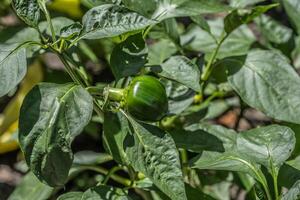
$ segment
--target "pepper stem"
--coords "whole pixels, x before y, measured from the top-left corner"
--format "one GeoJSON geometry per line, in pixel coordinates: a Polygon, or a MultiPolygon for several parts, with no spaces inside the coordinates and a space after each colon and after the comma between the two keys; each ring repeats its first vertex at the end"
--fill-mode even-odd
{"type": "Polygon", "coordinates": [[[107,98],[113,101],[117,101],[120,102],[123,98],[124,93],[124,89],[114,88],[106,88],[106,91],[105,89],[104,95],[106,95],[109,97],[107,98]]]}

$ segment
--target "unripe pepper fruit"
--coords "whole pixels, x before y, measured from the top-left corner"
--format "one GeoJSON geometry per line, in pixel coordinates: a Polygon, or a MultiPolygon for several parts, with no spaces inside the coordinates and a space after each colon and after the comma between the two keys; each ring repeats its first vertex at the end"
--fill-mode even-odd
{"type": "Polygon", "coordinates": [[[161,120],[166,114],[168,110],[168,99],[164,85],[158,80],[154,77],[147,75],[142,75],[144,76],[139,76],[133,79],[129,85],[129,86],[122,90],[111,88],[109,92],[109,99],[115,100],[117,101],[121,101],[121,107],[122,107],[135,118],[142,121],[146,121],[153,122],[161,120]],[[122,93],[122,97],[118,94],[122,93]]]}

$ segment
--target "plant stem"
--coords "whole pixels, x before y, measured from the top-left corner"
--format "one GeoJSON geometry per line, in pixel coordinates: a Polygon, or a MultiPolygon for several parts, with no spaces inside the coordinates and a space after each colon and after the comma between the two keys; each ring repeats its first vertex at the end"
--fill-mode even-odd
{"type": "Polygon", "coordinates": [[[90,94],[99,96],[103,96],[103,92],[106,87],[107,86],[90,86],[85,89],[90,93],[90,94]]]}
{"type": "Polygon", "coordinates": [[[279,195],[278,188],[277,177],[278,179],[278,173],[277,173],[275,168],[274,167],[272,163],[272,161],[270,161],[271,165],[271,168],[273,180],[274,190],[275,196],[275,200],[278,200],[279,195]]]}
{"type": "Polygon", "coordinates": [[[50,15],[46,7],[45,2],[43,2],[43,1],[39,3],[41,8],[42,9],[44,13],[48,24],[50,28],[52,39],[53,44],[54,42],[54,47],[57,48],[56,39],[56,35],[52,22],[50,15]]]}
{"type": "Polygon", "coordinates": [[[213,65],[214,62],[219,52],[220,48],[225,40],[228,36],[228,34],[225,34],[224,30],[221,37],[221,40],[217,43],[217,47],[214,51],[207,65],[204,70],[203,74],[201,78],[202,81],[206,82],[208,79],[212,71],[213,65]]]}
{"type": "MultiPolygon", "coordinates": [[[[80,78],[76,76],[78,75],[76,73],[73,69],[71,65],[70,65],[65,57],[66,54],[62,54],[58,52],[56,52],[59,57],[65,66],[66,68],[66,70],[74,82],[75,82],[85,88],[86,86],[86,84],[82,82],[80,78]]],[[[96,99],[93,99],[94,103],[94,109],[95,111],[102,120],[103,122],[104,116],[103,112],[101,108],[101,107],[96,99]]]]}
{"type": "MultiPolygon", "coordinates": [[[[117,182],[126,186],[130,186],[131,185],[131,181],[130,180],[120,176],[113,174],[112,175],[111,173],[110,178],[117,182]]],[[[102,174],[107,175],[109,174],[109,170],[106,169],[100,166],[82,166],[83,169],[91,170],[102,174]]]]}
{"type": "Polygon", "coordinates": [[[185,149],[180,149],[179,151],[181,156],[182,166],[184,176],[188,177],[186,176],[188,176],[188,172],[189,170],[187,166],[188,161],[188,157],[187,152],[185,149]]]}
{"type": "Polygon", "coordinates": [[[111,169],[110,170],[106,176],[102,183],[105,185],[105,183],[106,185],[110,177],[114,175],[115,172],[123,169],[123,168],[119,166],[116,166],[111,169]]]}
{"type": "Polygon", "coordinates": [[[67,73],[69,74],[73,81],[80,85],[84,86],[84,85],[81,81],[77,76],[75,72],[74,71],[71,66],[65,58],[64,56],[59,53],[57,53],[57,54],[64,65],[65,65],[67,73]]]}
{"type": "Polygon", "coordinates": [[[104,91],[105,95],[104,93],[105,96],[108,95],[108,99],[115,101],[116,101],[120,102],[123,98],[124,94],[124,89],[114,88],[106,88],[104,91]]]}

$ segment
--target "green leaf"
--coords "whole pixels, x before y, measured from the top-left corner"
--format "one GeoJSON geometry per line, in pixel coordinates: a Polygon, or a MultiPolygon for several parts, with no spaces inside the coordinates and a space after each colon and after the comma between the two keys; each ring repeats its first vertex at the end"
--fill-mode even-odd
{"type": "Polygon", "coordinates": [[[286,26],[285,26],[267,15],[262,15],[255,20],[255,21],[258,26],[263,36],[261,40],[263,45],[267,46],[272,49],[273,48],[279,49],[281,51],[288,57],[291,57],[291,53],[295,48],[295,41],[294,37],[293,30],[286,26]]]}
{"type": "MultiPolygon", "coordinates": [[[[246,60],[244,63],[240,63],[243,67],[236,73],[228,77],[229,82],[231,86],[247,104],[263,112],[267,115],[276,119],[294,123],[300,124],[300,120],[299,116],[300,110],[299,103],[300,93],[299,89],[300,79],[298,75],[290,65],[285,57],[278,52],[262,50],[254,50],[249,52],[246,60]]],[[[228,66],[229,68],[233,66],[228,66]]]]}
{"type": "Polygon", "coordinates": [[[251,160],[263,165],[271,171],[274,167],[278,171],[281,166],[290,156],[295,146],[295,139],[294,132],[289,128],[284,126],[274,125],[263,127],[240,133],[237,138],[237,146],[238,152],[246,156],[251,160]]]}
{"type": "Polygon", "coordinates": [[[293,35],[293,31],[289,28],[280,23],[269,16],[267,15],[262,15],[255,20],[256,23],[259,27],[264,37],[269,41],[276,44],[281,44],[286,43],[291,39],[293,35]]]}
{"type": "MultiPolygon", "coordinates": [[[[204,151],[208,151],[223,152],[225,151],[223,144],[223,141],[219,139],[220,135],[218,137],[212,134],[211,134],[204,130],[200,129],[193,130],[193,126],[182,129],[174,130],[170,131],[171,135],[173,138],[177,147],[185,149],[194,152],[200,153],[204,151]]],[[[217,127],[216,125],[215,130],[214,130],[216,134],[219,133],[223,134],[222,127],[217,127]]],[[[233,132],[232,132],[232,134],[237,134],[233,132]]]]}
{"type": "Polygon", "coordinates": [[[183,148],[190,151],[200,153],[204,151],[225,152],[225,149],[232,146],[235,143],[236,133],[232,130],[227,129],[216,125],[212,126],[207,124],[193,124],[183,129],[171,130],[170,132],[174,140],[177,147],[179,148],[183,148]]]}
{"type": "Polygon", "coordinates": [[[41,83],[33,88],[26,97],[21,108],[19,122],[19,140],[22,151],[23,150],[27,164],[35,175],[42,181],[51,186],[60,186],[64,184],[68,176],[69,170],[71,166],[73,158],[73,154],[71,148],[71,141],[80,133],[90,120],[92,114],[93,106],[92,98],[87,91],[80,86],[72,84],[67,84],[63,85],[48,83],[41,83]]]}
{"type": "Polygon", "coordinates": [[[295,182],[299,180],[300,180],[300,156],[298,156],[298,157],[292,160],[287,161],[280,169],[278,179],[278,184],[281,186],[288,188],[292,188],[295,182]]]}
{"type": "Polygon", "coordinates": [[[138,12],[143,15],[147,17],[151,17],[155,10],[156,10],[157,4],[157,0],[146,0],[148,1],[142,0],[122,0],[122,3],[128,8],[137,12],[138,12]]]}
{"type": "Polygon", "coordinates": [[[164,32],[167,36],[172,42],[180,47],[180,37],[178,29],[178,25],[176,19],[174,18],[169,18],[171,19],[167,19],[162,22],[163,30],[164,32]]]}
{"type": "Polygon", "coordinates": [[[211,33],[210,27],[208,23],[203,16],[199,15],[200,16],[192,16],[191,18],[194,23],[195,23],[202,29],[209,33],[211,33]]]}
{"type": "Polygon", "coordinates": [[[126,145],[124,145],[124,141],[127,135],[129,130],[129,126],[128,121],[125,116],[120,113],[105,112],[104,118],[103,129],[103,140],[105,144],[106,150],[113,156],[114,160],[121,164],[129,164],[128,161],[127,156],[124,149],[126,145]]]}
{"type": "Polygon", "coordinates": [[[204,0],[161,0],[163,1],[158,1],[158,6],[152,18],[154,19],[163,20],[169,18],[178,17],[191,16],[203,14],[215,13],[229,11],[231,7],[229,7],[217,0],[208,0],[210,1],[204,0]]]}
{"type": "Polygon", "coordinates": [[[122,189],[110,187],[111,186],[107,186],[101,185],[103,186],[99,186],[92,188],[91,188],[85,192],[84,193],[82,196],[81,200],[121,200],[131,200],[131,199],[122,189]]]}
{"type": "Polygon", "coordinates": [[[122,79],[121,78],[137,74],[144,66],[147,63],[148,49],[141,33],[138,34],[130,36],[124,41],[115,46],[111,55],[110,60],[111,68],[114,75],[116,79],[117,80],[122,79]]]}
{"type": "Polygon", "coordinates": [[[165,86],[167,95],[169,100],[168,99],[169,106],[168,104],[169,112],[169,113],[174,114],[179,114],[182,112],[192,104],[194,99],[195,92],[190,89],[187,87],[179,83],[165,79],[162,79],[161,82],[163,82],[165,86]]]}
{"type": "Polygon", "coordinates": [[[82,29],[82,25],[78,22],[76,22],[72,24],[67,26],[63,27],[60,32],[60,36],[65,39],[71,39],[77,36],[81,33],[82,29]]]}
{"type": "Polygon", "coordinates": [[[202,200],[216,200],[216,199],[204,193],[198,189],[194,188],[187,184],[185,184],[186,191],[188,200],[197,200],[201,199],[202,200]]]}
{"type": "Polygon", "coordinates": [[[162,64],[165,60],[177,52],[175,45],[170,41],[165,39],[157,42],[148,46],[149,50],[149,54],[148,58],[149,62],[147,63],[150,65],[158,65],[162,64]]]}
{"type": "Polygon", "coordinates": [[[287,123],[282,123],[282,125],[286,126],[292,129],[295,134],[296,140],[296,142],[294,150],[292,153],[292,157],[294,157],[300,155],[300,126],[299,124],[287,123]]]}
{"type": "Polygon", "coordinates": [[[109,37],[113,37],[125,33],[144,29],[148,26],[156,23],[156,21],[151,20],[139,14],[129,10],[123,7],[111,4],[106,4],[108,5],[103,5],[93,8],[86,13],[83,18],[83,31],[80,38],[89,39],[99,39],[109,37]]]}
{"type": "MultiPolygon", "coordinates": [[[[54,31],[55,32],[57,37],[60,36],[61,31],[67,26],[74,24],[74,21],[68,18],[64,17],[55,17],[57,18],[52,18],[52,20],[51,20],[53,25],[54,31]]],[[[41,32],[49,36],[50,37],[52,33],[49,25],[47,21],[42,21],[44,22],[39,23],[39,28],[41,32]]]]}
{"type": "Polygon", "coordinates": [[[24,77],[27,71],[26,51],[25,47],[25,43],[21,44],[1,44],[0,47],[0,97],[1,97],[7,94],[7,93],[18,85],[24,77]]]}
{"type": "MultiPolygon", "coordinates": [[[[208,126],[205,131],[216,136],[219,140],[223,142],[224,148],[224,152],[219,152],[216,150],[205,150],[198,156],[191,161],[191,165],[193,168],[204,169],[227,170],[247,173],[256,179],[260,182],[265,182],[264,178],[260,169],[260,165],[267,167],[271,174],[277,176],[280,167],[289,156],[290,156],[295,144],[295,139],[293,131],[287,127],[277,125],[273,125],[251,130],[234,135],[225,129],[222,132],[216,133],[213,126],[208,126]],[[228,136],[230,136],[230,140],[228,140],[228,136]]],[[[203,130],[203,127],[195,125],[191,128],[198,130],[198,129],[203,130]]]]}
{"type": "Polygon", "coordinates": [[[156,186],[173,200],[183,200],[187,199],[186,197],[185,190],[181,168],[180,164],[179,157],[176,147],[172,138],[169,134],[155,126],[147,124],[137,122],[129,116],[129,120],[132,126],[132,130],[127,136],[124,142],[126,145],[125,150],[129,160],[134,169],[141,172],[151,179],[156,186]]]}
{"type": "Polygon", "coordinates": [[[283,195],[282,200],[299,200],[300,196],[300,180],[298,181],[297,181],[289,191],[284,194],[283,195]]]}
{"type": "Polygon", "coordinates": [[[116,4],[120,4],[120,1],[122,0],[82,0],[80,1],[82,5],[88,8],[92,8],[97,6],[110,3],[110,4],[112,3],[116,4]]]}
{"type": "Polygon", "coordinates": [[[219,170],[223,170],[241,172],[247,173],[258,180],[260,180],[260,177],[256,175],[259,173],[259,165],[256,164],[252,162],[248,159],[239,154],[235,151],[231,151],[222,153],[207,151],[205,152],[204,152],[200,155],[192,160],[192,164],[191,167],[193,168],[202,169],[219,170]]]}
{"type": "Polygon", "coordinates": [[[30,41],[33,41],[40,42],[40,39],[38,31],[36,29],[29,27],[24,28],[16,27],[7,27],[7,28],[1,31],[0,34],[0,42],[3,43],[11,44],[14,43],[22,43],[30,41]]]}
{"type": "Polygon", "coordinates": [[[57,200],[82,200],[83,192],[68,192],[70,193],[66,193],[58,197],[57,200]]]}
{"type": "Polygon", "coordinates": [[[230,0],[230,6],[234,7],[243,8],[248,6],[253,5],[257,3],[267,1],[265,0],[230,0]]]}
{"type": "MultiPolygon", "coordinates": [[[[198,52],[199,51],[204,53],[210,56],[217,47],[216,38],[221,38],[224,27],[223,20],[219,19],[215,20],[209,20],[207,21],[211,29],[211,33],[207,32],[206,30],[202,29],[197,25],[193,24],[189,26],[187,30],[181,37],[181,43],[185,48],[189,50],[198,52]]],[[[238,28],[229,35],[224,42],[221,47],[218,54],[217,58],[223,58],[231,56],[237,56],[247,54],[252,44],[256,39],[252,31],[245,25],[238,28]]]]}
{"type": "Polygon", "coordinates": [[[293,52],[292,53],[293,60],[293,64],[296,69],[299,69],[300,67],[300,36],[296,37],[295,40],[296,46],[293,52]]]}
{"type": "Polygon", "coordinates": [[[197,65],[195,64],[190,60],[186,57],[182,56],[174,56],[170,58],[167,61],[162,64],[161,63],[162,71],[160,74],[162,76],[169,79],[174,80],[196,91],[200,91],[201,90],[200,83],[200,71],[197,65]]]}
{"type": "Polygon", "coordinates": [[[39,4],[39,0],[12,0],[13,6],[17,14],[24,22],[30,26],[36,28],[38,27],[38,23],[41,15],[41,10],[39,4]]]}
{"type": "Polygon", "coordinates": [[[74,155],[73,166],[76,165],[92,165],[101,164],[106,162],[112,160],[112,158],[109,154],[103,153],[99,153],[91,151],[79,151],[74,155]]]}
{"type": "MultiPolygon", "coordinates": [[[[206,135],[206,138],[210,138],[210,144],[214,143],[215,144],[211,147],[204,146],[202,147],[198,146],[196,150],[201,152],[201,148],[203,148],[201,154],[191,160],[191,166],[194,168],[203,169],[207,169],[224,170],[245,172],[250,174],[255,177],[253,170],[257,170],[258,166],[254,163],[253,163],[248,159],[239,154],[238,150],[236,148],[237,133],[233,130],[227,129],[221,126],[212,125],[204,124],[195,124],[186,128],[187,131],[192,131],[192,134],[202,134],[206,135]]],[[[189,144],[184,144],[187,146],[189,144]]]]}
{"type": "Polygon", "coordinates": [[[227,34],[229,34],[241,25],[244,24],[246,24],[250,22],[255,18],[266,12],[271,9],[279,5],[277,4],[269,4],[271,5],[261,6],[257,6],[251,9],[247,10],[235,10],[225,17],[224,21],[225,27],[224,27],[227,34]]]}
{"type": "Polygon", "coordinates": [[[291,22],[295,27],[298,33],[299,35],[300,33],[300,20],[299,22],[300,14],[300,5],[298,0],[283,0],[282,3],[288,15],[291,22]]]}
{"type": "Polygon", "coordinates": [[[24,176],[22,180],[18,185],[11,195],[9,196],[8,200],[24,200],[43,199],[49,199],[52,194],[54,190],[54,188],[52,188],[42,183],[30,172],[24,176]]]}

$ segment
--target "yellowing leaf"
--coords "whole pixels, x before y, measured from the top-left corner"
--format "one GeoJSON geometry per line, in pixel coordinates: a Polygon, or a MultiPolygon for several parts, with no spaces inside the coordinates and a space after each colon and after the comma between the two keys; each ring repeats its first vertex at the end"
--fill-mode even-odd
{"type": "Polygon", "coordinates": [[[5,133],[1,135],[0,140],[0,154],[2,154],[11,151],[16,150],[18,147],[19,146],[17,141],[15,137],[14,139],[14,132],[15,134],[18,128],[18,121],[15,121],[7,130],[5,133]]]}
{"type": "Polygon", "coordinates": [[[56,11],[67,14],[68,15],[71,17],[76,18],[81,18],[83,14],[82,10],[80,8],[80,0],[54,0],[50,5],[49,3],[49,8],[55,11],[56,11]]]}
{"type": "Polygon", "coordinates": [[[0,124],[0,154],[8,152],[14,150],[18,148],[18,144],[13,134],[17,132],[18,126],[19,111],[22,104],[23,100],[26,95],[32,88],[34,86],[38,83],[43,80],[43,75],[42,68],[39,62],[35,62],[28,68],[28,72],[24,79],[20,84],[20,88],[15,96],[9,103],[6,107],[4,111],[1,115],[0,124]]]}

